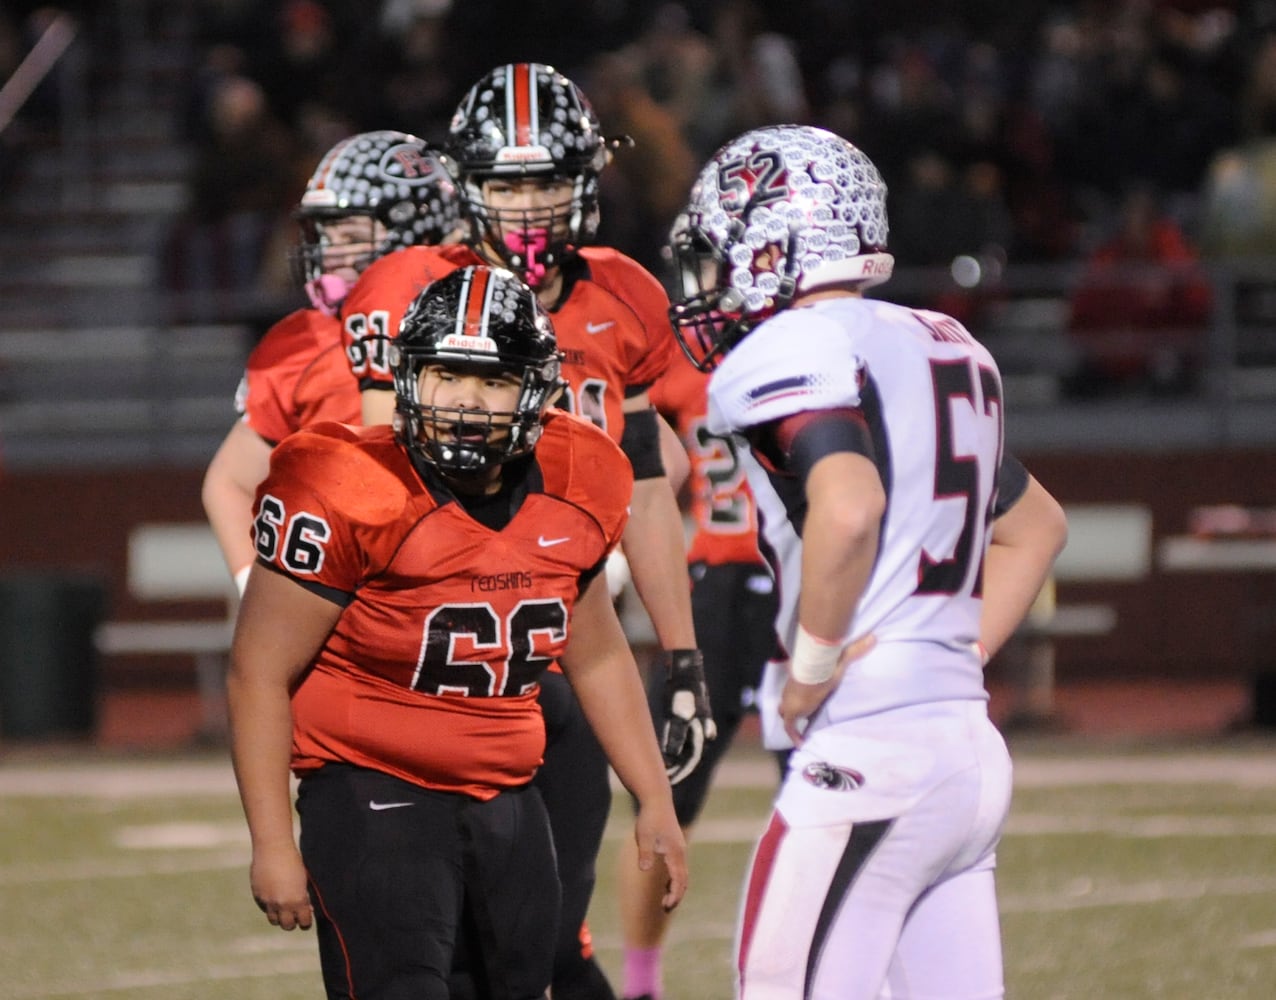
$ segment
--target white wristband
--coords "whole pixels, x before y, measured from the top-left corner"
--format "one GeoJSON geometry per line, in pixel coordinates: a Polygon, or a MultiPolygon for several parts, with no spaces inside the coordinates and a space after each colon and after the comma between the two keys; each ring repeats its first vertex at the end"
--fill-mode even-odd
{"type": "Polygon", "coordinates": [[[242,598],[246,587],[247,581],[252,567],[251,563],[234,573],[234,582],[240,598],[242,598]]]}
{"type": "Polygon", "coordinates": [[[823,683],[832,677],[836,670],[843,648],[842,644],[822,639],[811,634],[799,622],[794,648],[789,666],[790,677],[801,683],[811,685],[823,683]]]}

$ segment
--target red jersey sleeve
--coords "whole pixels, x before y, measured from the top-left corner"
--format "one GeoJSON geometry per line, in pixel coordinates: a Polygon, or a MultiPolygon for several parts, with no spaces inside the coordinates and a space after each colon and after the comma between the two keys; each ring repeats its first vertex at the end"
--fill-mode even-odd
{"type": "Polygon", "coordinates": [[[553,493],[587,514],[599,527],[608,552],[619,543],[628,519],[633,486],[633,473],[627,457],[609,437],[588,421],[560,411],[552,410],[546,420],[544,433],[535,450],[548,493],[553,493]]]}
{"type": "Polygon", "coordinates": [[[396,335],[409,305],[425,287],[459,267],[483,262],[468,247],[459,244],[443,246],[412,246],[388,254],[373,262],[360,276],[343,303],[341,311],[341,335],[350,371],[361,389],[393,389],[393,376],[388,359],[388,342],[396,335]]]}
{"type": "Polygon", "coordinates": [[[670,303],[667,294],[656,278],[634,260],[611,248],[587,248],[582,253],[589,265],[591,281],[615,299],[618,309],[628,313],[634,319],[634,329],[638,335],[629,339],[625,345],[627,367],[626,388],[641,389],[650,386],[667,370],[677,349],[669,316],[670,303]]]}
{"type": "Polygon", "coordinates": [[[290,436],[273,450],[268,477],[259,485],[255,507],[254,532],[257,557],[299,581],[350,594],[377,569],[378,534],[399,520],[409,495],[400,463],[388,465],[378,459],[378,453],[360,446],[361,439],[376,440],[384,451],[396,449],[389,427],[364,429],[328,422],[290,436]]]}
{"type": "Polygon", "coordinates": [[[632,260],[612,250],[591,248],[582,252],[583,273],[574,280],[567,297],[551,314],[559,347],[564,356],[563,375],[569,386],[559,405],[604,430],[615,441],[620,442],[624,427],[624,398],[646,389],[668,367],[674,343],[667,315],[667,298],[655,279],[632,260]]]}
{"type": "Polygon", "coordinates": [[[357,387],[344,363],[341,353],[340,326],[336,319],[313,309],[301,309],[290,314],[273,325],[250,354],[236,402],[246,424],[273,445],[301,427],[325,420],[349,421],[358,419],[359,405],[357,387]]]}

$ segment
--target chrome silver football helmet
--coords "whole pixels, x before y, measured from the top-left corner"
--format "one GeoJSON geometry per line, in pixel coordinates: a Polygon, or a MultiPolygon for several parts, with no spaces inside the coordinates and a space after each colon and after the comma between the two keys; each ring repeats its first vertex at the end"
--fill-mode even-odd
{"type": "Polygon", "coordinates": [[[885,250],[887,240],[886,185],[870,159],[847,140],[815,126],[784,125],[754,129],[725,144],[710,160],[695,181],[688,205],[675,223],[669,241],[680,291],[670,312],[682,348],[695,366],[707,372],[760,321],[789,306],[797,294],[830,285],[865,288],[888,280],[894,260],[885,250]]]}

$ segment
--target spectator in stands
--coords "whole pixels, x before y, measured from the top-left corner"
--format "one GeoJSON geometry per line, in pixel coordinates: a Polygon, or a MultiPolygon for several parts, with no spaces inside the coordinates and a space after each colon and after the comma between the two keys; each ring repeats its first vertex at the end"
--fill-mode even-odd
{"type": "Polygon", "coordinates": [[[1199,371],[1204,335],[1212,309],[1212,290],[1198,264],[1198,253],[1178,225],[1165,214],[1150,185],[1133,185],[1121,204],[1118,231],[1091,253],[1070,304],[1069,331],[1081,354],[1080,366],[1070,388],[1082,394],[1133,386],[1172,391],[1190,387],[1199,371]]]}
{"type": "Polygon", "coordinates": [[[1201,232],[1203,254],[1216,258],[1256,258],[1276,256],[1276,33],[1268,33],[1258,44],[1243,94],[1241,118],[1244,138],[1240,144],[1222,150],[1211,163],[1204,186],[1201,232]]]}
{"type": "Polygon", "coordinates": [[[395,122],[430,140],[442,141],[459,96],[458,85],[470,75],[463,60],[473,56],[473,49],[459,41],[452,31],[451,16],[454,8],[450,0],[390,0],[383,7],[379,17],[371,20],[362,39],[356,44],[353,62],[359,70],[350,75],[350,90],[359,115],[364,119],[395,122]]]}
{"type": "Polygon", "coordinates": [[[673,114],[656,102],[642,82],[640,65],[633,54],[624,51],[598,56],[592,64],[586,85],[598,115],[615,133],[631,138],[634,146],[615,157],[600,179],[600,206],[599,241],[604,245],[628,247],[627,253],[653,273],[660,274],[664,264],[661,251],[666,239],[670,220],[678,213],[692,184],[698,163],[673,114]]]}
{"type": "Polygon", "coordinates": [[[178,290],[200,293],[233,292],[249,295],[262,290],[260,281],[265,247],[300,197],[311,162],[302,162],[293,132],[271,113],[262,87],[247,76],[232,73],[219,80],[210,96],[209,115],[202,141],[198,145],[191,177],[188,206],[171,237],[166,260],[171,284],[178,290]]]}
{"type": "Polygon", "coordinates": [[[726,132],[712,137],[714,150],[732,134],[757,126],[779,122],[809,122],[812,112],[796,44],[788,35],[770,29],[765,8],[755,0],[722,0],[712,6],[712,38],[720,60],[717,91],[727,113],[718,124],[726,132]]]}
{"type": "MultiPolygon", "coordinates": [[[[707,36],[693,25],[685,4],[667,1],[654,9],[643,29],[632,43],[620,51],[637,64],[641,84],[653,100],[672,116],[683,138],[691,148],[698,161],[707,158],[717,147],[719,138],[727,131],[726,119],[730,102],[722,100],[719,54],[707,36]]],[[[594,84],[591,93],[599,89],[594,84]]]]}

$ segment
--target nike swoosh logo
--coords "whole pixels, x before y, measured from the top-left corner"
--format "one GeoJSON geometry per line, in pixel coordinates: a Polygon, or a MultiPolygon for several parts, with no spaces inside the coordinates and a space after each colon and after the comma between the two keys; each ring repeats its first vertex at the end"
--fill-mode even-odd
{"type": "Polygon", "coordinates": [[[369,801],[369,808],[374,811],[379,811],[404,807],[415,805],[413,802],[385,802],[369,801]]]}
{"type": "Polygon", "coordinates": [[[570,536],[548,539],[543,536],[538,536],[538,545],[541,547],[551,547],[566,542],[570,540],[570,536]]]}
{"type": "Polygon", "coordinates": [[[599,333],[614,326],[616,321],[605,321],[607,322],[597,323],[587,322],[585,326],[586,332],[591,335],[599,333]]]}

